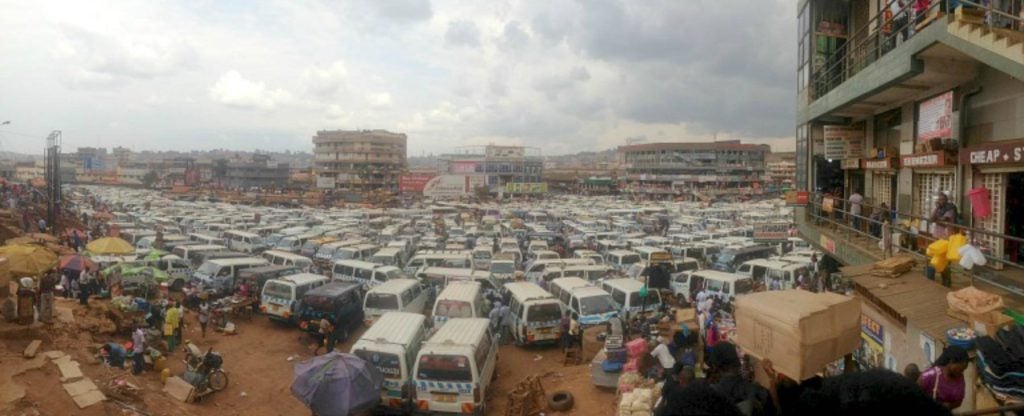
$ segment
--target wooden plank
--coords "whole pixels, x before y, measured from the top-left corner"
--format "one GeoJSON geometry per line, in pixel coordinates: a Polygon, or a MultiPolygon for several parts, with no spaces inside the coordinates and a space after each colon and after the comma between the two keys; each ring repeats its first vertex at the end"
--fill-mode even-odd
{"type": "Polygon", "coordinates": [[[188,402],[193,391],[194,387],[186,381],[178,376],[175,376],[168,379],[163,390],[171,396],[176,399],[183,402],[188,402]]]}
{"type": "Polygon", "coordinates": [[[91,406],[106,400],[106,396],[98,390],[92,390],[85,393],[72,397],[77,406],[81,409],[91,406]]]}
{"type": "Polygon", "coordinates": [[[30,342],[30,343],[24,351],[24,358],[34,358],[41,345],[42,341],[37,339],[30,342]]]}

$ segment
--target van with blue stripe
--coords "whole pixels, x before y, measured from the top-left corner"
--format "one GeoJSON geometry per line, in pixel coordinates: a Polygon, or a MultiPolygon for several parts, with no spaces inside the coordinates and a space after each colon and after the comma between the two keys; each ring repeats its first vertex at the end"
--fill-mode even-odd
{"type": "Polygon", "coordinates": [[[451,281],[440,293],[436,299],[432,311],[433,324],[435,329],[442,327],[450,318],[482,318],[487,317],[483,308],[483,291],[481,283],[474,281],[451,281]]]}
{"type": "Polygon", "coordinates": [[[422,342],[426,336],[426,317],[420,313],[397,312],[386,312],[376,321],[351,348],[351,353],[365,360],[378,369],[384,378],[381,388],[381,407],[376,413],[389,413],[408,414],[411,409],[413,367],[422,342]]]}
{"type": "Polygon", "coordinates": [[[293,322],[297,315],[298,303],[307,292],[328,283],[329,279],[325,276],[308,273],[300,273],[266,281],[261,292],[261,311],[272,319],[289,322],[293,322]]]}
{"type": "Polygon", "coordinates": [[[619,309],[609,293],[579,277],[564,277],[553,279],[549,285],[552,294],[558,298],[564,308],[574,312],[578,315],[580,324],[586,326],[604,323],[613,317],[619,315],[619,309]]]}
{"type": "Polygon", "coordinates": [[[561,337],[561,332],[559,324],[563,313],[563,309],[558,300],[552,294],[532,282],[513,282],[505,284],[504,291],[508,294],[509,302],[509,318],[511,322],[514,341],[519,345],[523,345],[550,342],[557,342],[561,337]]]}
{"type": "Polygon", "coordinates": [[[423,345],[418,353],[413,374],[415,412],[430,413],[455,413],[479,415],[486,415],[485,400],[487,390],[496,373],[498,344],[489,326],[489,320],[481,318],[452,318],[423,345]]]}

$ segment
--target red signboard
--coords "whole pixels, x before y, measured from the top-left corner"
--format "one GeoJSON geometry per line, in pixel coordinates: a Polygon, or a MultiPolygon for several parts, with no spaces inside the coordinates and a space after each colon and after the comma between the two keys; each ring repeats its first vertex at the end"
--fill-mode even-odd
{"type": "Polygon", "coordinates": [[[864,159],[862,162],[862,168],[866,170],[876,170],[893,169],[894,166],[893,159],[889,158],[883,159],[864,159]]]}
{"type": "Polygon", "coordinates": [[[422,193],[427,183],[428,182],[437,175],[433,174],[422,174],[418,173],[414,174],[402,175],[399,179],[399,191],[405,193],[422,193]]]}
{"type": "Polygon", "coordinates": [[[960,159],[961,163],[975,165],[984,165],[1014,163],[1019,163],[1024,161],[1024,141],[1016,140],[1015,141],[995,142],[964,149],[960,152],[960,159]]]}
{"type": "Polygon", "coordinates": [[[941,167],[946,165],[946,157],[945,152],[933,152],[927,153],[906,155],[901,157],[901,166],[907,168],[907,167],[914,168],[941,167]]]}

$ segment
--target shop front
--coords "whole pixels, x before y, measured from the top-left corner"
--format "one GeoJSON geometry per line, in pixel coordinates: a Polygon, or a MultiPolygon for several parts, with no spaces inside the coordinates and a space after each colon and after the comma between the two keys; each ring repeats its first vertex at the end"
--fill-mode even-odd
{"type": "MultiPolygon", "coordinates": [[[[990,143],[964,149],[960,154],[960,162],[966,166],[970,166],[972,175],[972,191],[981,196],[987,193],[988,198],[982,198],[981,205],[987,202],[987,209],[972,203],[971,210],[963,210],[964,219],[970,216],[975,227],[988,231],[1024,238],[1024,140],[1015,140],[990,143]],[[979,211],[987,211],[988,215],[979,216],[979,211]]],[[[979,234],[975,238],[992,256],[1019,264],[1024,264],[1024,246],[1016,242],[979,234]]],[[[989,263],[998,268],[1000,263],[989,263]]],[[[965,200],[973,202],[971,197],[965,200]]]]}
{"type": "Polygon", "coordinates": [[[862,166],[865,171],[870,173],[871,189],[868,202],[872,207],[877,207],[884,203],[890,210],[894,205],[894,192],[896,188],[896,161],[892,158],[884,158],[882,159],[866,159],[862,161],[862,166]]]}
{"type": "Polygon", "coordinates": [[[842,169],[844,177],[843,187],[845,195],[841,195],[842,198],[848,198],[856,189],[863,193],[865,176],[862,168],[860,159],[852,158],[848,159],[842,159],[840,162],[840,168],[842,169]]]}

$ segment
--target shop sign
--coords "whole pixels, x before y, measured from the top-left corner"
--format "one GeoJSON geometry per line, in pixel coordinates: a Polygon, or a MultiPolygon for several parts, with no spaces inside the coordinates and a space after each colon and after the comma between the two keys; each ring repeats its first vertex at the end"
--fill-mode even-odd
{"type": "Polygon", "coordinates": [[[999,142],[995,142],[979,146],[968,148],[960,152],[960,161],[965,164],[978,165],[982,165],[1012,163],[1017,163],[1024,162],[1024,141],[1019,141],[999,142]]]}
{"type": "Polygon", "coordinates": [[[911,168],[940,167],[946,165],[946,159],[945,152],[933,152],[931,153],[916,154],[906,155],[901,157],[901,166],[905,168],[911,168]]]}
{"type": "Polygon", "coordinates": [[[401,192],[422,193],[428,182],[437,175],[426,173],[414,173],[400,176],[399,181],[399,189],[401,192]]]}
{"type": "Polygon", "coordinates": [[[868,170],[877,170],[892,169],[894,165],[892,158],[887,158],[883,159],[866,159],[862,161],[862,165],[863,169],[868,170]]]}
{"type": "Polygon", "coordinates": [[[820,245],[827,251],[834,254],[836,253],[836,245],[835,241],[828,237],[822,234],[819,240],[820,245]]]}
{"type": "Polygon", "coordinates": [[[865,135],[863,127],[857,127],[841,125],[823,125],[824,134],[825,158],[831,160],[857,158],[863,154],[863,146],[865,135]]]}
{"type": "Polygon", "coordinates": [[[790,190],[785,192],[784,196],[785,200],[787,206],[804,206],[808,205],[809,201],[809,192],[805,191],[790,190]]]}
{"type": "Polygon", "coordinates": [[[841,169],[845,170],[854,169],[860,169],[861,164],[859,159],[854,158],[852,159],[841,159],[840,164],[841,169]]]}
{"type": "Polygon", "coordinates": [[[477,163],[473,162],[453,162],[451,165],[451,173],[457,173],[455,174],[464,173],[475,173],[477,163]]]}
{"type": "Polygon", "coordinates": [[[919,104],[918,113],[918,123],[917,136],[918,140],[929,140],[935,138],[947,138],[952,136],[952,122],[953,92],[949,91],[922,102],[919,104]]]}
{"type": "Polygon", "coordinates": [[[547,183],[505,183],[505,192],[516,194],[539,194],[548,192],[547,183]]]}
{"type": "Polygon", "coordinates": [[[885,364],[884,360],[885,354],[885,350],[883,346],[884,338],[884,329],[879,323],[866,315],[861,314],[861,348],[854,353],[863,366],[870,368],[884,368],[885,364]]]}

